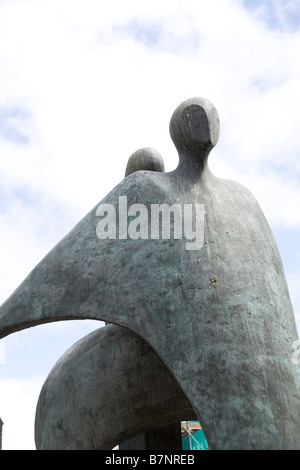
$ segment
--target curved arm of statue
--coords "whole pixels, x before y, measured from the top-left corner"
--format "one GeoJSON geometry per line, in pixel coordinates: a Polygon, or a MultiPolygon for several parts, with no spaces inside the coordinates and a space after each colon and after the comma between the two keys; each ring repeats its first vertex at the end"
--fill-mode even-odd
{"type": "Polygon", "coordinates": [[[40,263],[0,309],[0,336],[44,322],[80,318],[94,318],[123,326],[136,333],[150,344],[172,373],[188,398],[202,425],[211,449],[244,448],[287,449],[300,448],[299,425],[299,368],[292,363],[292,344],[297,337],[293,312],[280,257],[269,226],[259,206],[247,189],[235,182],[216,178],[208,169],[208,156],[219,137],[219,119],[214,106],[206,99],[196,98],[183,103],[175,110],[170,123],[170,133],[179,154],[179,166],[171,173],[140,171],[131,174],[107,195],[40,263]],[[162,212],[162,231],[158,228],[159,212],[162,212]]]}
{"type": "Polygon", "coordinates": [[[137,434],[186,419],[197,419],[189,402],[165,366],[152,349],[140,338],[128,330],[114,325],[110,325],[95,331],[86,336],[69,349],[59,360],[50,373],[42,389],[38,402],[35,423],[35,436],[37,449],[70,450],[93,450],[110,449],[137,434]]]}

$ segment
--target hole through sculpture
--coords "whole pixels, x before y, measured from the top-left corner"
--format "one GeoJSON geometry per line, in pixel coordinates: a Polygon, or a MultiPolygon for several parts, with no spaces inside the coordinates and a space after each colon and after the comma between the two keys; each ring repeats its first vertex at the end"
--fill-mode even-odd
{"type": "MultiPolygon", "coordinates": [[[[173,172],[157,171],[152,158],[156,151],[143,150],[150,160],[150,169],[134,169],[63,238],[39,264],[0,308],[0,335],[4,336],[20,329],[51,321],[84,318],[98,319],[117,325],[105,327],[103,332],[85,338],[57,363],[45,383],[38,406],[37,421],[37,446],[56,448],[59,444],[51,435],[55,434],[53,424],[45,418],[47,412],[59,420],[60,404],[68,388],[59,371],[81,371],[79,350],[89,352],[95,344],[95,358],[105,350],[106,360],[98,374],[106,374],[106,369],[124,366],[120,352],[121,332],[126,331],[122,340],[122,355],[133,354],[133,345],[138,337],[140,348],[147,347],[161,364],[166,386],[158,388],[156,399],[165,411],[163,421],[152,412],[153,423],[146,420],[141,428],[137,423],[147,402],[147,388],[158,378],[148,365],[139,386],[144,387],[139,409],[132,395],[126,400],[128,375],[119,373],[120,393],[117,398],[122,404],[115,439],[127,439],[138,432],[169,424],[179,419],[175,403],[188,408],[202,424],[210,449],[300,449],[299,382],[299,366],[292,361],[292,344],[298,339],[292,307],[279,252],[268,224],[256,200],[245,187],[236,182],[215,178],[208,166],[209,154],[218,141],[219,119],[215,107],[205,98],[193,98],[179,105],[170,120],[170,134],[179,154],[179,164],[173,172]],[[118,204],[120,196],[126,196],[128,205],[141,204],[150,210],[151,204],[168,205],[200,204],[204,207],[203,243],[200,249],[186,250],[186,239],[174,237],[174,216],[170,216],[170,229],[173,236],[153,238],[149,237],[99,238],[96,233],[98,204],[108,204],[116,208],[116,228],[121,231],[118,204]],[[173,396],[174,410],[170,410],[162,397],[173,396]],[[55,377],[57,393],[48,395],[55,377]]],[[[97,431],[111,400],[109,376],[102,381],[101,400],[91,404],[97,412],[97,431]]],[[[78,419],[68,429],[68,416],[61,418],[61,430],[71,429],[74,438],[83,415],[74,401],[74,411],[78,419]]],[[[75,377],[85,396],[93,396],[93,383],[79,374],[75,377]]],[[[131,356],[132,379],[144,360],[137,347],[137,356],[131,356]]],[[[116,443],[112,436],[103,438],[100,432],[96,447],[116,443]]],[[[127,228],[135,219],[136,234],[140,230],[137,211],[134,215],[127,214],[127,228]]],[[[83,434],[91,435],[89,424],[83,434]]]]}

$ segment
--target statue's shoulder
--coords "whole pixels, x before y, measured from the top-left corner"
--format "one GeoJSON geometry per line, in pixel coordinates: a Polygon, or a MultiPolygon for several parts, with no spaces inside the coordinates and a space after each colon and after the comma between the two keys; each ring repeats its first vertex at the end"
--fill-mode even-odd
{"type": "Polygon", "coordinates": [[[237,202],[246,203],[250,204],[251,205],[257,205],[258,203],[255,197],[249,188],[248,188],[242,184],[234,180],[228,179],[219,179],[219,184],[222,188],[224,192],[225,192],[229,195],[230,194],[232,198],[236,199],[237,202]]]}
{"type": "Polygon", "coordinates": [[[142,203],[163,202],[167,200],[170,192],[170,182],[167,173],[144,170],[139,170],[126,177],[119,185],[119,191],[127,195],[128,199],[132,200],[132,203],[142,203]]]}

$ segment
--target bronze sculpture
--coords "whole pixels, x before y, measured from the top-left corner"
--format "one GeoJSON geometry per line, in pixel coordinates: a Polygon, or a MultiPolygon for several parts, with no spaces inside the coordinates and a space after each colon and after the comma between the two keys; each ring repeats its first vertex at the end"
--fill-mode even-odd
{"type": "MultiPolygon", "coordinates": [[[[297,338],[294,317],[280,256],[269,226],[258,204],[249,191],[237,182],[216,178],[208,168],[208,156],[219,137],[219,119],[216,109],[207,99],[195,98],[182,103],[175,111],[170,121],[170,133],[179,155],[179,166],[172,172],[138,171],[129,175],[101,201],[102,208],[116,207],[112,220],[116,222],[115,234],[101,232],[101,237],[95,236],[100,213],[97,206],[44,258],[0,309],[0,335],[4,336],[20,329],[51,321],[81,318],[99,319],[125,328],[145,341],[169,371],[170,379],[178,383],[181,403],[189,404],[202,424],[210,449],[300,449],[299,367],[291,362],[292,344],[297,338]],[[137,222],[132,237],[128,236],[133,213],[127,212],[128,222],[127,227],[121,224],[120,196],[127,207],[135,207],[136,212],[144,206],[148,215],[152,206],[164,204],[168,206],[200,205],[204,208],[203,243],[187,250],[187,240],[175,234],[175,210],[170,218],[172,237],[146,237],[147,224],[139,238],[137,222]]],[[[124,440],[134,434],[123,429],[124,440]]],[[[139,220],[141,228],[146,218],[139,220]]]]}

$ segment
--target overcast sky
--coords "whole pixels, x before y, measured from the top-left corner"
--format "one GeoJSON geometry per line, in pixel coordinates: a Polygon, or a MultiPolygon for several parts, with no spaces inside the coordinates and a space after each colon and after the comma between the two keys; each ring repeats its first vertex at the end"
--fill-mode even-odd
{"type": "MultiPolygon", "coordinates": [[[[258,200],[269,222],[280,249],[296,317],[298,331],[300,331],[300,247],[300,4],[299,0],[129,0],[39,0],[0,0],[0,304],[4,301],[48,251],[122,179],[129,156],[140,147],[151,146],[161,152],[168,172],[177,166],[177,153],[169,135],[169,120],[176,106],[186,99],[196,96],[208,98],[218,109],[221,122],[221,139],[209,158],[210,167],[216,176],[233,179],[247,186],[258,200]]],[[[4,422],[3,449],[35,449],[33,426],[36,403],[41,386],[51,368],[62,353],[78,339],[102,324],[90,321],[74,321],[40,326],[14,334],[0,341],[0,416],[4,422]]]]}

